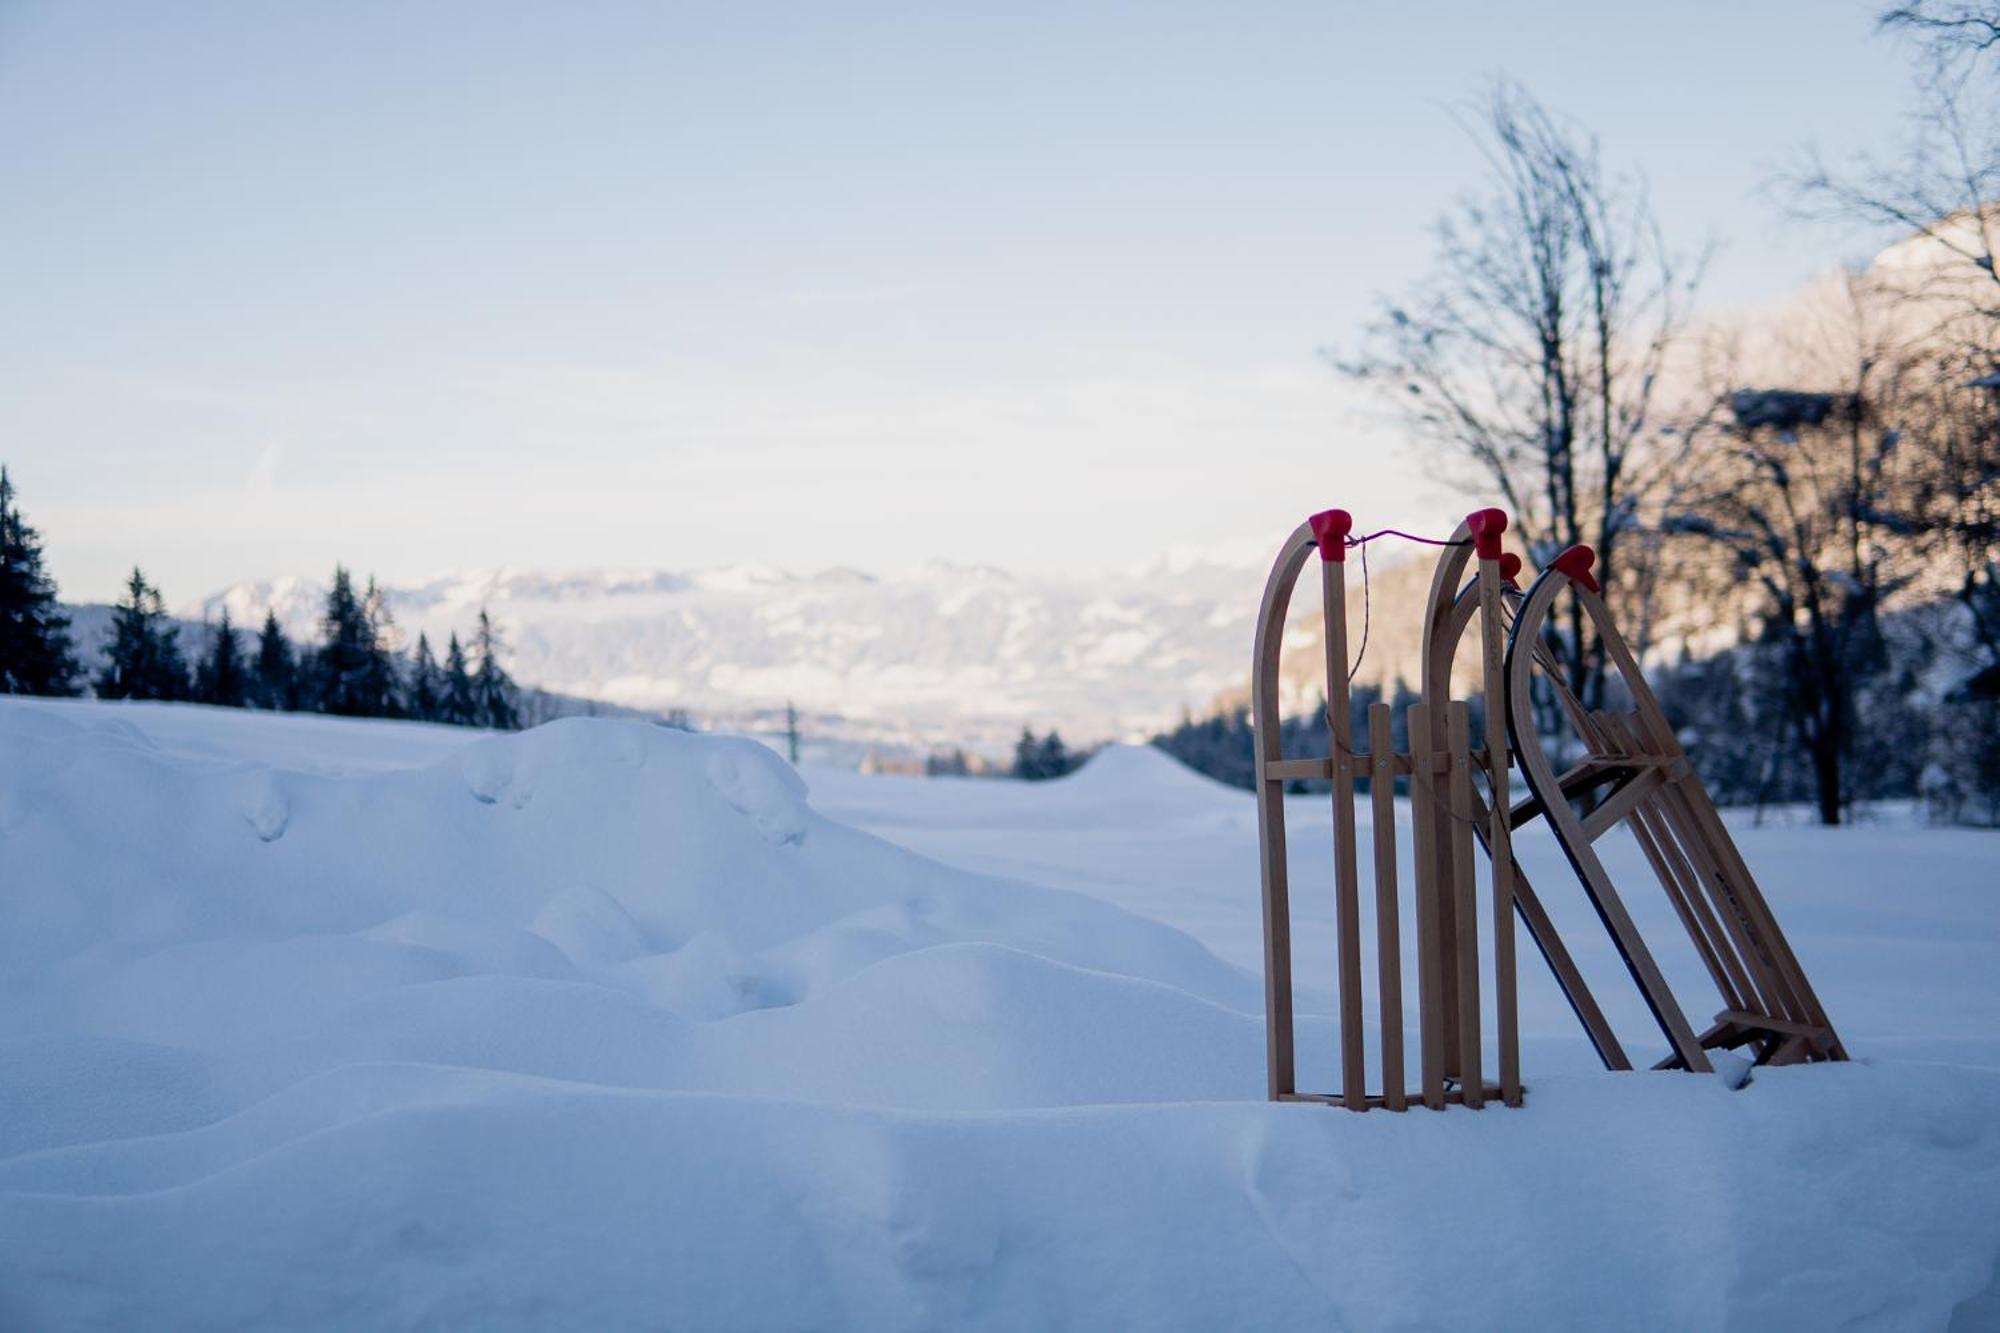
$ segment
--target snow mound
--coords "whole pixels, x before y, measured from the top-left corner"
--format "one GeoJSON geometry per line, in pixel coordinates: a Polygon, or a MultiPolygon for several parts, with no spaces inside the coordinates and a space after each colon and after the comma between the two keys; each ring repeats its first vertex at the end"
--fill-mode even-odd
{"type": "Polygon", "coordinates": [[[1173,799],[1204,800],[1229,796],[1233,790],[1191,769],[1154,745],[1112,744],[1099,749],[1082,767],[1061,780],[1077,792],[1114,794],[1141,800],[1173,799]]]}
{"type": "MultiPolygon", "coordinates": [[[[1526,1327],[1584,1327],[1616,1308],[1651,1326],[1936,1326],[1990,1298],[2000,1246],[2000,1075],[1924,1065],[1765,1071],[1746,1093],[1684,1074],[1550,1078],[1521,1112],[1356,1116],[1262,1103],[1261,983],[1175,930],[1089,897],[951,869],[821,816],[794,770],[754,742],[577,718],[516,736],[436,738],[362,722],[306,729],[293,719],[0,702],[0,1323],[8,1327],[1190,1327],[1454,1322],[1472,1308],[1526,1327]],[[1445,1226],[1439,1200],[1477,1198],[1506,1225],[1445,1226]]],[[[1151,750],[1115,748],[1051,790],[1084,815],[1112,799],[1181,825],[1201,810],[1238,838],[1243,801],[1151,750]]],[[[1332,1049],[1328,1023],[1306,1015],[1301,1048],[1332,1049]]]]}

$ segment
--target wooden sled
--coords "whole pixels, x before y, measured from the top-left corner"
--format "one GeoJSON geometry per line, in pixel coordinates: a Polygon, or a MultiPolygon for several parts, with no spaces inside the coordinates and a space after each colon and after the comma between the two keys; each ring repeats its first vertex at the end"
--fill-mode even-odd
{"type": "Polygon", "coordinates": [[[1564,552],[1524,595],[1515,581],[1521,562],[1500,550],[1507,517],[1496,509],[1471,514],[1443,545],[1424,614],[1421,701],[1407,711],[1408,750],[1392,750],[1390,705],[1369,708],[1367,750],[1357,752],[1350,717],[1345,552],[1358,543],[1345,510],[1316,514],[1286,539],[1267,583],[1257,623],[1252,684],[1265,937],[1268,1093],[1273,1100],[1318,1101],[1357,1109],[1521,1102],[1513,926],[1519,918],[1608,1069],[1630,1069],[1628,1058],[1511,849],[1512,831],[1538,818],[1548,821],[1673,1051],[1661,1065],[1708,1072],[1710,1048],[1750,1046],[1758,1063],[1845,1058],[1844,1050],[1596,591],[1587,547],[1564,552]],[[1300,778],[1332,785],[1341,1090],[1337,1094],[1297,1090],[1284,791],[1300,778]],[[1592,847],[1620,823],[1631,829],[1720,991],[1724,1006],[1704,1033],[1694,1033],[1592,847]],[[1415,851],[1408,896],[1415,925],[1421,1078],[1415,1091],[1405,1087],[1401,939],[1402,905],[1394,837],[1373,840],[1379,1091],[1368,1090],[1355,800],[1363,776],[1369,778],[1373,829],[1393,829],[1395,781],[1409,784],[1415,851]],[[1279,660],[1285,615],[1296,580],[1315,551],[1321,556],[1330,755],[1288,759],[1279,752],[1279,660]],[[1572,695],[1543,636],[1554,599],[1574,587],[1636,704],[1631,714],[1589,714],[1572,695]],[[1561,704],[1587,753],[1557,775],[1532,724],[1531,695],[1538,672],[1561,704]],[[1475,620],[1480,624],[1480,702],[1489,733],[1473,745],[1468,702],[1449,697],[1460,644],[1475,620]],[[1495,1039],[1490,1080],[1483,1048],[1479,918],[1489,912],[1495,1039]],[[1510,768],[1521,769],[1530,795],[1517,805],[1508,796],[1510,768]],[[1474,846],[1487,854],[1486,894],[1482,903],[1474,846]],[[1595,794],[1597,805],[1579,816],[1572,802],[1595,794]],[[1504,717],[1506,745],[1494,740],[1504,717]]]}
{"type": "Polygon", "coordinates": [[[1508,743],[1532,796],[1515,822],[1543,818],[1552,829],[1673,1051],[1659,1066],[1708,1070],[1707,1049],[1749,1047],[1758,1065],[1848,1058],[1815,992],[1609,613],[1591,571],[1595,553],[1581,545],[1561,553],[1517,602],[1505,664],[1508,743]],[[1620,824],[1630,830],[1722,998],[1722,1008],[1697,1036],[1635,928],[1594,849],[1594,843],[1620,824]],[[1633,704],[1630,712],[1586,711],[1566,685],[1544,639],[1552,606],[1566,590],[1576,597],[1633,704]],[[1531,690],[1538,673],[1553,691],[1586,751],[1558,775],[1532,723],[1531,690]],[[1578,814],[1573,801],[1589,792],[1596,801],[1587,814],[1578,814]]]}

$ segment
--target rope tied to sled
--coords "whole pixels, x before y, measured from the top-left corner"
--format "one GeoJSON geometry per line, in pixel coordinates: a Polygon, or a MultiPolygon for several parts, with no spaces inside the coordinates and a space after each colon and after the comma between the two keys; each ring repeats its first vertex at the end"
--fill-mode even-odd
{"type": "Polygon", "coordinates": [[[1417,543],[1444,548],[1474,545],[1474,540],[1470,538],[1460,540],[1438,539],[1413,534],[1394,528],[1383,528],[1358,537],[1348,536],[1345,540],[1346,548],[1360,548],[1361,577],[1364,604],[1363,631],[1355,659],[1347,674],[1347,683],[1351,686],[1365,657],[1368,645],[1371,622],[1371,601],[1367,555],[1367,544],[1383,537],[1394,537],[1417,543]]]}

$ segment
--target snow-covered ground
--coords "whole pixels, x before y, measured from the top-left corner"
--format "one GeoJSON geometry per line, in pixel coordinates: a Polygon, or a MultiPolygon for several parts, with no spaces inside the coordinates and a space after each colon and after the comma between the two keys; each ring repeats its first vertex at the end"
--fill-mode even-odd
{"type": "MultiPolygon", "coordinates": [[[[2000,841],[1909,827],[1742,830],[1742,844],[1859,1062],[1763,1072],[1742,1092],[1697,1075],[1600,1073],[1530,952],[1523,964],[1526,1108],[1368,1115],[1265,1103],[1252,805],[1147,751],[1111,750],[1070,780],[1040,785],[805,775],[754,743],[581,718],[513,736],[156,706],[0,701],[0,1327],[997,1327],[1983,1328],[2000,1326],[2000,841]]],[[[1656,1046],[1551,847],[1526,838],[1522,854],[1635,1051],[1656,1046]]],[[[1329,976],[1323,802],[1293,803],[1301,975],[1329,976]]],[[[1322,1015],[1300,1024],[1306,1077],[1330,1083],[1332,1028],[1322,1015]]],[[[1632,892],[1650,936],[1669,939],[1666,907],[1632,892]]],[[[1693,996],[1691,957],[1667,960],[1693,996]]]]}

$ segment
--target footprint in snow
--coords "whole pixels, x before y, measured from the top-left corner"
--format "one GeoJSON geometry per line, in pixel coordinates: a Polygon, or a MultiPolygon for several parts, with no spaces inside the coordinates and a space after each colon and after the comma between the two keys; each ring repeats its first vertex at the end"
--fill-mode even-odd
{"type": "Polygon", "coordinates": [[[268,771],[261,771],[250,776],[243,785],[241,807],[241,813],[261,841],[269,843],[282,836],[289,823],[289,803],[274,774],[268,771]]]}
{"type": "Polygon", "coordinates": [[[508,796],[512,806],[518,809],[528,804],[532,794],[532,786],[517,769],[512,748],[504,741],[496,738],[476,743],[463,752],[461,769],[469,790],[475,799],[484,804],[497,804],[502,796],[508,796]]]}
{"type": "Polygon", "coordinates": [[[765,839],[775,845],[797,844],[804,839],[807,823],[804,783],[793,769],[752,741],[718,746],[710,755],[704,770],[708,783],[727,803],[747,819],[765,839]]]}

